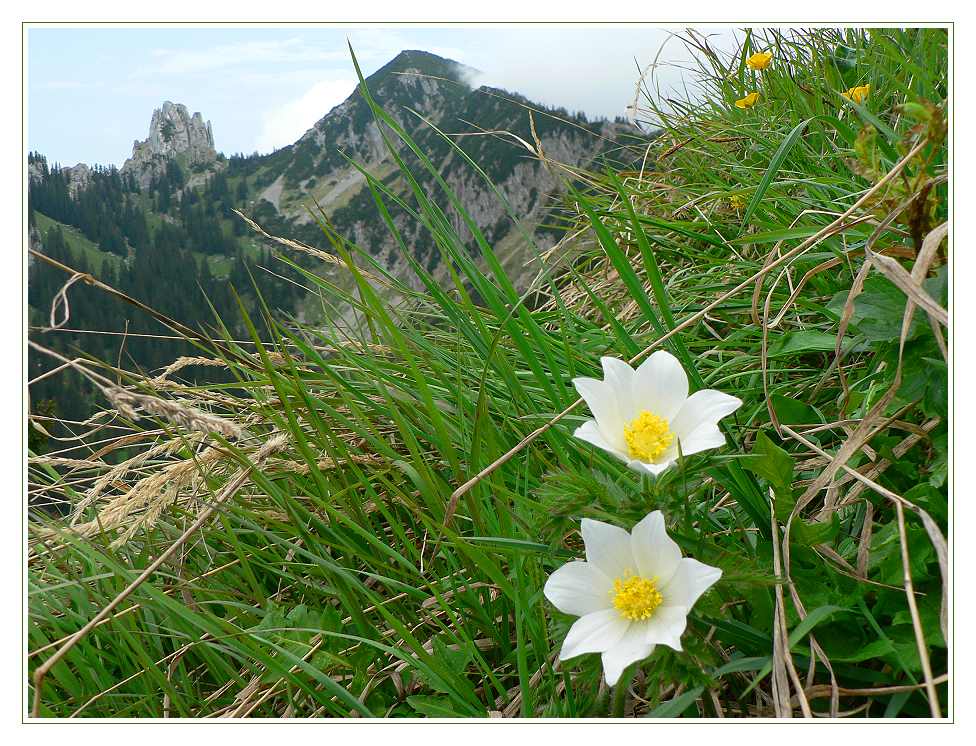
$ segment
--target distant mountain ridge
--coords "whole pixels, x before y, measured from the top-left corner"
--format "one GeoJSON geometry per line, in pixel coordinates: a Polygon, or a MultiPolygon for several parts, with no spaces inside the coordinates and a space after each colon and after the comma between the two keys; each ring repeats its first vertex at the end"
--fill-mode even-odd
{"type": "MultiPolygon", "coordinates": [[[[585,117],[536,104],[519,95],[485,86],[470,87],[480,72],[457,62],[421,50],[405,50],[365,80],[372,96],[424,150],[489,242],[500,244],[500,253],[524,254],[532,249],[515,236],[534,235],[543,240],[549,227],[544,225],[561,193],[567,176],[547,167],[519,142],[532,144],[553,161],[573,168],[587,168],[614,146],[617,137],[633,130],[621,121],[591,123],[585,117]],[[437,130],[448,135],[496,186],[496,193],[437,130]],[[509,219],[507,204],[515,211],[520,229],[509,219]]],[[[184,175],[178,189],[202,187],[218,173],[225,172],[236,192],[249,195],[238,206],[261,224],[309,242],[323,242],[310,206],[320,207],[344,236],[373,253],[392,272],[410,283],[415,281],[395,240],[377,216],[372,196],[355,161],[405,194],[405,185],[398,182],[395,163],[366,101],[358,89],[319,120],[295,143],[267,155],[225,157],[216,150],[213,128],[198,111],[191,116],[185,105],[168,101],[153,112],[147,139],[134,141],[132,154],[119,171],[145,192],[160,184],[169,189],[167,170],[175,162],[184,175]]],[[[420,261],[433,270],[440,262],[424,228],[404,213],[393,220],[420,261]]],[[[91,171],[84,163],[62,171],[73,195],[90,185],[91,171]]],[[[437,191],[429,176],[418,170],[417,176],[437,191]]],[[[402,149],[403,145],[387,131],[386,137],[402,149]]],[[[470,239],[469,230],[459,222],[460,232],[470,239]]]]}
{"type": "MultiPolygon", "coordinates": [[[[364,80],[370,93],[436,169],[437,179],[387,125],[378,125],[359,88],[318,120],[295,143],[265,155],[222,154],[212,124],[182,104],[166,101],[152,115],[147,138],[134,141],[132,155],[121,167],[49,164],[41,153],[28,155],[30,246],[100,278],[159,311],[194,326],[211,324],[215,312],[233,333],[246,334],[232,287],[251,311],[258,307],[253,284],[258,283],[263,302],[306,323],[339,323],[347,309],[331,309],[303,289],[308,279],[270,256],[278,247],[255,233],[234,212],[239,209],[272,234],[332,250],[312,212],[320,208],[338,233],[372,255],[384,270],[416,288],[421,283],[411,266],[414,261],[446,284],[451,276],[429,228],[409,213],[414,197],[390,149],[391,145],[426,194],[439,205],[476,261],[481,260],[479,245],[437,181],[443,180],[494,252],[517,287],[523,290],[540,269],[536,258],[562,235],[560,208],[567,183],[580,171],[603,168],[603,157],[619,158],[622,138],[639,134],[622,120],[590,122],[584,116],[536,104],[519,95],[487,86],[472,87],[478,71],[424,51],[406,50],[364,80]],[[392,235],[359,168],[365,169],[386,191],[385,207],[400,240],[392,235]]],[[[94,304],[88,316],[75,304],[71,320],[117,332],[128,323],[125,353],[146,369],[164,365],[176,355],[150,337],[158,329],[121,308],[112,313],[94,304]]],[[[33,325],[47,324],[52,295],[65,282],[57,270],[32,262],[28,282],[33,325]]],[[[94,338],[62,334],[59,349],[66,352],[79,348],[110,360],[120,353],[107,336],[99,349],[94,338]]],[[[288,256],[301,266],[349,289],[349,273],[304,255],[288,256]]],[[[68,390],[44,387],[36,386],[37,396],[66,397],[68,390]]],[[[34,374],[43,373],[45,364],[37,359],[34,374]]],[[[83,419],[83,406],[73,412],[83,419]]]]}
{"type": "MultiPolygon", "coordinates": [[[[407,49],[365,80],[371,95],[421,148],[490,243],[499,244],[500,253],[531,250],[515,238],[523,231],[536,235],[562,191],[567,174],[557,173],[536,158],[517,139],[541,149],[552,161],[577,169],[595,165],[597,157],[616,147],[615,137],[632,130],[623,121],[590,123],[585,117],[538,105],[516,94],[485,86],[469,87],[478,71],[426,52],[407,49]],[[465,155],[480,167],[497,188],[497,192],[467,163],[465,155]],[[521,222],[520,232],[507,215],[506,201],[521,222]],[[447,134],[464,152],[463,156],[438,131],[447,134]]],[[[351,163],[358,163],[402,194],[406,193],[380,128],[358,89],[323,117],[294,144],[263,158],[252,171],[255,184],[261,187],[251,206],[258,223],[279,218],[294,227],[315,224],[308,205],[318,203],[342,235],[372,252],[391,271],[409,282],[412,277],[401,251],[385,225],[376,219],[376,208],[361,172],[351,163]]],[[[421,262],[433,270],[440,260],[423,227],[404,212],[394,217],[394,223],[421,262]]],[[[418,167],[413,174],[435,194],[440,192],[431,176],[418,167]]],[[[391,132],[385,133],[410,163],[413,157],[391,132]]],[[[458,226],[463,239],[471,236],[459,219],[458,226]]],[[[307,241],[314,237],[312,232],[300,231],[307,241]]]]}

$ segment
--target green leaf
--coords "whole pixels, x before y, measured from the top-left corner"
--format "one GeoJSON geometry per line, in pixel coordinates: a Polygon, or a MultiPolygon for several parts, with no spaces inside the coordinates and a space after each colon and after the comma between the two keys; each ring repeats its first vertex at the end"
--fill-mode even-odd
{"type": "MultiPolygon", "coordinates": [[[[873,272],[865,281],[862,292],[856,297],[850,323],[857,332],[871,341],[891,341],[899,339],[906,305],[906,294],[885,277],[873,272]]],[[[931,297],[944,305],[946,301],[946,276],[943,267],[939,273],[925,282],[924,287],[931,297]]],[[[916,309],[907,339],[915,339],[927,329],[928,325],[924,312],[916,309]]],[[[846,290],[836,294],[827,305],[827,309],[839,317],[849,296],[846,290]]]]}
{"type": "MultiPolygon", "coordinates": [[[[462,645],[459,650],[453,650],[436,636],[433,640],[433,654],[446,670],[459,674],[466,669],[471,661],[473,654],[470,648],[462,645]]],[[[441,679],[440,675],[419,671],[418,674],[431,689],[446,694],[451,694],[454,690],[449,683],[441,679]]]]}
{"type": "MultiPolygon", "coordinates": [[[[835,605],[824,605],[811,610],[803,620],[795,626],[788,636],[788,644],[790,651],[819,624],[837,613],[850,611],[847,608],[835,605]]],[[[749,688],[750,690],[759,682],[769,674],[772,669],[772,659],[769,657],[769,662],[760,669],[749,688]]]]}
{"type": "Polygon", "coordinates": [[[948,440],[948,432],[944,431],[932,437],[932,445],[936,455],[934,462],[930,465],[929,484],[937,488],[941,488],[944,486],[948,476],[948,461],[949,457],[948,440]]]}
{"type": "Polygon", "coordinates": [[[790,425],[814,424],[825,422],[824,417],[813,407],[795,399],[778,394],[772,392],[770,399],[777,418],[781,424],[790,425]]]}
{"type": "Polygon", "coordinates": [[[783,141],[773,156],[744,214],[742,222],[743,228],[747,225],[784,161],[806,128],[812,120],[812,118],[803,121],[796,125],[783,141]]]}
{"type": "Polygon", "coordinates": [[[453,708],[450,698],[444,696],[422,695],[407,696],[407,703],[417,712],[423,715],[433,717],[450,718],[467,717],[467,714],[460,714],[453,708]]]}
{"type": "Polygon", "coordinates": [[[694,704],[704,690],[704,686],[700,686],[686,692],[675,698],[664,702],[646,715],[645,717],[652,718],[673,718],[678,717],[693,704],[694,704]]]}
{"type": "Polygon", "coordinates": [[[712,674],[715,678],[730,673],[761,670],[764,666],[769,664],[770,656],[754,656],[750,657],[743,657],[734,659],[713,671],[712,674]]]}
{"type": "Polygon", "coordinates": [[[837,512],[832,512],[829,521],[819,522],[800,520],[794,520],[791,530],[791,539],[799,545],[812,546],[831,542],[840,532],[840,520],[837,512]]]}
{"type": "Polygon", "coordinates": [[[835,605],[824,605],[811,610],[803,620],[795,626],[789,635],[789,644],[791,649],[795,646],[820,623],[828,619],[837,613],[850,612],[848,608],[835,605]]]}
{"type": "Polygon", "coordinates": [[[881,638],[870,642],[858,647],[855,651],[846,654],[838,653],[831,651],[830,656],[831,660],[840,662],[855,663],[882,657],[894,653],[894,647],[892,643],[889,639],[881,638]]]}
{"type": "Polygon", "coordinates": [[[801,330],[784,333],[780,335],[770,335],[772,340],[768,351],[768,358],[778,358],[801,353],[814,352],[834,352],[836,343],[836,334],[831,334],[815,330],[801,330]]]}
{"type": "Polygon", "coordinates": [[[940,358],[923,357],[922,359],[928,366],[926,379],[928,383],[925,389],[923,408],[927,417],[938,416],[944,420],[948,419],[948,381],[949,373],[946,361],[940,358]]]}
{"type": "Polygon", "coordinates": [[[764,432],[759,431],[751,454],[746,456],[741,459],[743,467],[766,480],[773,489],[777,497],[792,498],[792,492],[791,487],[795,466],[794,460],[785,450],[774,444],[764,432]]]}

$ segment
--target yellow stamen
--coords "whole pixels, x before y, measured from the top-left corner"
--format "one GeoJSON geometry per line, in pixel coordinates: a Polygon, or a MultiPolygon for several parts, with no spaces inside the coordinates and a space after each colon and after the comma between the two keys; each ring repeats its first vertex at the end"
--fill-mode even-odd
{"type": "Polygon", "coordinates": [[[668,422],[647,410],[643,410],[630,424],[625,426],[624,435],[629,451],[630,457],[646,463],[653,463],[664,454],[673,441],[673,435],[670,430],[668,422]]]}
{"type": "Polygon", "coordinates": [[[613,605],[623,617],[631,621],[640,621],[648,619],[662,602],[663,598],[656,585],[657,578],[644,578],[639,576],[626,574],[623,578],[617,578],[614,582],[613,595],[613,605]]]}

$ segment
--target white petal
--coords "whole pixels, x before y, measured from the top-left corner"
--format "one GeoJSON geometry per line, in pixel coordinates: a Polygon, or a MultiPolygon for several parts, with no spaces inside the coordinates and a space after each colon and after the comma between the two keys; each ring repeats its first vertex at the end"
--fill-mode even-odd
{"type": "Polygon", "coordinates": [[[735,397],[716,390],[706,389],[693,393],[684,403],[680,410],[670,423],[671,430],[678,436],[682,443],[683,453],[690,453],[684,446],[686,438],[703,424],[717,424],[719,420],[735,411],[742,405],[742,401],[735,397]]]}
{"type": "Polygon", "coordinates": [[[566,660],[587,653],[601,653],[615,646],[628,630],[630,624],[614,608],[590,613],[578,619],[572,626],[566,636],[559,655],[560,660],[566,660]]]}
{"type": "Polygon", "coordinates": [[[615,456],[625,461],[628,457],[624,453],[613,446],[610,441],[606,438],[595,420],[588,420],[576,429],[573,436],[609,452],[615,456]]]}
{"type": "Polygon", "coordinates": [[[640,365],[635,374],[633,387],[634,406],[638,411],[647,410],[660,417],[669,421],[676,416],[688,397],[689,386],[687,376],[678,360],[667,351],[658,350],[640,365]]]}
{"type": "Polygon", "coordinates": [[[686,436],[679,439],[683,456],[687,456],[707,450],[724,446],[726,442],[725,437],[716,424],[710,423],[705,423],[686,436]]]}
{"type": "Polygon", "coordinates": [[[591,564],[581,561],[572,561],[557,569],[548,579],[544,588],[545,597],[563,613],[581,616],[597,611],[609,608],[612,604],[612,581],[602,572],[591,564]]]}
{"type": "Polygon", "coordinates": [[[647,578],[656,578],[659,586],[665,586],[673,575],[681,559],[681,552],[677,544],[668,536],[662,512],[658,510],[649,514],[631,529],[631,548],[640,576],[647,578]]]}
{"type": "Polygon", "coordinates": [[[627,363],[621,359],[610,357],[602,357],[601,362],[604,373],[604,382],[610,386],[615,393],[620,415],[625,425],[637,416],[632,398],[633,382],[635,375],[634,369],[627,363]]]}
{"type": "Polygon", "coordinates": [[[644,623],[643,630],[645,642],[651,644],[664,644],[678,651],[682,650],[680,639],[686,627],[687,621],[687,610],[680,606],[661,606],[655,610],[651,617],[644,623]]]}
{"type": "Polygon", "coordinates": [[[586,402],[594,416],[597,425],[605,440],[615,449],[620,450],[625,446],[623,434],[624,421],[621,417],[617,390],[607,383],[591,378],[582,377],[573,379],[573,383],[579,394],[586,402]]]}
{"type": "Polygon", "coordinates": [[[602,654],[602,660],[606,681],[609,686],[616,685],[624,669],[632,663],[643,660],[649,656],[654,649],[654,645],[647,642],[642,629],[643,625],[632,624],[630,628],[617,644],[602,654]]]}
{"type": "Polygon", "coordinates": [[[722,577],[722,569],[706,565],[692,558],[682,558],[673,576],[668,584],[660,588],[663,599],[662,607],[657,610],[667,607],[676,606],[689,610],[705,591],[722,577]]]}
{"type": "Polygon", "coordinates": [[[630,534],[622,528],[584,517],[581,523],[581,531],[586,550],[586,560],[594,565],[612,580],[622,577],[628,571],[636,573],[636,563],[632,555],[630,534]]]}
{"type": "Polygon", "coordinates": [[[665,456],[662,460],[657,463],[647,463],[636,460],[632,460],[628,461],[628,467],[636,471],[648,474],[652,476],[657,476],[671,466],[676,457],[671,457],[665,456]]]}

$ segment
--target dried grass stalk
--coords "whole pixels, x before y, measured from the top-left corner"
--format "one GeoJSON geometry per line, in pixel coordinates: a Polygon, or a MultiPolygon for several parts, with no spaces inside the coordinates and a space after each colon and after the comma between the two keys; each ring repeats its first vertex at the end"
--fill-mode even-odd
{"type": "Polygon", "coordinates": [[[140,411],[166,419],[176,425],[188,430],[206,433],[220,433],[226,437],[240,439],[244,433],[243,429],[237,424],[218,416],[203,412],[184,403],[136,393],[120,387],[108,387],[104,390],[111,403],[125,417],[134,420],[141,418],[140,411]]]}

